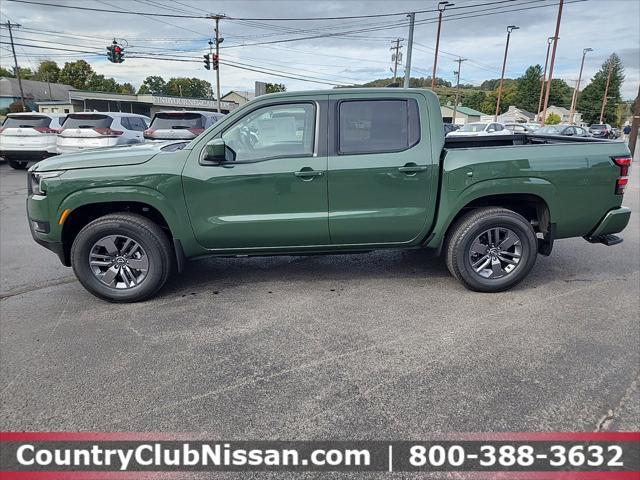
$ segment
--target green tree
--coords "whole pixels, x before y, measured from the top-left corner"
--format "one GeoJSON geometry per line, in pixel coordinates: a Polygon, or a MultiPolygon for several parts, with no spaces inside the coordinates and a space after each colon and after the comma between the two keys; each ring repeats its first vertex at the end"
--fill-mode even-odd
{"type": "Polygon", "coordinates": [[[286,91],[286,87],[284,84],[280,83],[267,83],[266,86],[266,93],[271,93],[284,92],[286,91]]]}
{"type": "Polygon", "coordinates": [[[482,105],[485,101],[487,96],[486,92],[480,90],[476,90],[463,97],[463,105],[478,111],[482,111],[482,105]]]}
{"type": "Polygon", "coordinates": [[[127,82],[126,82],[121,85],[120,85],[118,89],[118,93],[125,94],[133,95],[135,94],[135,90],[132,84],[127,82]]]}
{"type": "Polygon", "coordinates": [[[14,75],[12,71],[4,68],[5,67],[0,67],[0,77],[10,77],[10,78],[14,77],[14,75]]]}
{"type": "Polygon", "coordinates": [[[616,110],[621,101],[621,86],[624,79],[624,67],[619,57],[614,52],[602,65],[591,81],[580,94],[578,101],[577,109],[582,115],[582,119],[589,124],[598,123],[608,75],[611,66],[611,77],[607,95],[607,102],[605,108],[603,121],[606,123],[616,124],[617,117],[616,110]]]}
{"type": "Polygon", "coordinates": [[[96,74],[94,73],[89,79],[85,87],[88,90],[98,92],[118,93],[120,87],[113,77],[105,78],[105,76],[101,74],[96,74]]]}
{"type": "Polygon", "coordinates": [[[552,113],[550,113],[547,117],[545,121],[546,126],[547,125],[555,125],[560,123],[561,122],[561,118],[558,114],[552,113]]]}
{"type": "Polygon", "coordinates": [[[58,81],[61,83],[70,85],[77,89],[82,90],[87,89],[89,81],[94,74],[92,67],[84,60],[78,60],[74,62],[66,62],[58,77],[58,81]]]}
{"type": "Polygon", "coordinates": [[[211,98],[213,95],[211,84],[207,81],[196,78],[176,77],[178,78],[171,78],[166,85],[166,94],[176,96],[199,98],[211,98]]]}
{"type": "Polygon", "coordinates": [[[48,81],[52,83],[57,83],[61,71],[58,65],[55,61],[49,60],[42,60],[39,64],[37,69],[33,76],[33,80],[44,81],[48,81]]]}
{"type": "Polygon", "coordinates": [[[160,76],[147,76],[144,80],[139,90],[138,89],[138,94],[162,95],[167,93],[167,82],[160,76]]]}
{"type": "MultiPolygon", "coordinates": [[[[9,109],[8,109],[10,113],[14,113],[23,112],[22,104],[20,100],[18,100],[13,102],[9,105],[9,109]]],[[[27,109],[28,111],[28,106],[27,109]]]]}
{"type": "Polygon", "coordinates": [[[552,79],[550,92],[549,97],[548,105],[552,105],[559,106],[566,108],[570,108],[572,96],[573,96],[573,90],[564,80],[560,79],[552,79]]]}
{"type": "MultiPolygon", "coordinates": [[[[506,112],[509,106],[516,104],[517,88],[517,83],[512,80],[504,83],[500,103],[500,114],[506,112]]],[[[486,95],[484,100],[480,106],[480,111],[486,114],[495,114],[498,93],[497,90],[491,92],[486,95]]]]}
{"type": "Polygon", "coordinates": [[[522,76],[517,79],[515,101],[515,105],[518,107],[531,112],[537,113],[542,76],[542,67],[539,65],[531,65],[522,76]]]}

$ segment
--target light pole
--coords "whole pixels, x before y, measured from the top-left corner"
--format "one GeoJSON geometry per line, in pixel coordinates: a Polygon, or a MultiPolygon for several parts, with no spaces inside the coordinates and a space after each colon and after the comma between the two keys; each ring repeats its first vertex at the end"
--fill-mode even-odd
{"type": "Polygon", "coordinates": [[[438,3],[439,16],[438,17],[438,23],[435,49],[433,70],[432,74],[431,89],[434,90],[436,85],[436,77],[438,54],[439,46],[441,29],[441,25],[442,21],[443,13],[447,7],[455,5],[448,1],[442,1],[438,3]]]}
{"type": "Polygon", "coordinates": [[[539,98],[539,101],[536,118],[539,122],[541,113],[542,103],[544,92],[544,88],[546,84],[546,76],[548,64],[550,49],[551,45],[555,39],[554,37],[548,37],[547,44],[547,48],[543,73],[539,98]]]}
{"type": "Polygon", "coordinates": [[[599,120],[599,123],[602,124],[604,119],[605,106],[606,106],[608,98],[607,97],[612,73],[614,64],[610,58],[609,62],[609,66],[607,80],[604,93],[599,120]]]}
{"type": "Polygon", "coordinates": [[[574,117],[575,111],[577,107],[577,101],[578,95],[584,64],[586,53],[594,50],[591,48],[584,48],[583,52],[579,74],[576,86],[572,98],[571,109],[570,107],[569,123],[572,124],[574,123],[574,117]]]}
{"type": "Polygon", "coordinates": [[[547,79],[542,112],[541,125],[544,126],[546,119],[546,115],[552,82],[555,59],[558,42],[561,23],[562,13],[564,0],[559,0],[559,4],[554,39],[549,68],[549,74],[547,79]]]}
{"type": "Polygon", "coordinates": [[[494,122],[497,121],[497,117],[499,113],[501,97],[503,87],[503,83],[506,65],[508,50],[509,45],[510,35],[513,30],[519,29],[519,27],[514,25],[507,26],[507,36],[504,56],[501,77],[498,92],[495,115],[494,116],[494,122]]]}

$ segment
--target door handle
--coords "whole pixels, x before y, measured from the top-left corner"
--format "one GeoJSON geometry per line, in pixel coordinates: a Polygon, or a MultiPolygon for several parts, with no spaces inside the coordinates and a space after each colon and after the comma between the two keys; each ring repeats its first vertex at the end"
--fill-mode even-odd
{"type": "Polygon", "coordinates": [[[313,170],[309,168],[310,169],[302,169],[299,171],[294,172],[294,175],[303,179],[311,180],[312,178],[321,176],[323,175],[323,171],[319,171],[313,170]]]}
{"type": "Polygon", "coordinates": [[[421,166],[413,164],[408,164],[406,165],[398,168],[399,171],[405,173],[414,173],[427,170],[427,166],[421,166]]]}

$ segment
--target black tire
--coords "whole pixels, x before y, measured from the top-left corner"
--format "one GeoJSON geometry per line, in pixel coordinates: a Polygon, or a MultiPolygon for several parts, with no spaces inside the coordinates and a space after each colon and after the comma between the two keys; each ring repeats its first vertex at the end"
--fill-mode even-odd
{"type": "Polygon", "coordinates": [[[9,164],[11,168],[18,170],[23,170],[27,169],[28,163],[28,161],[10,160],[8,160],[8,164],[9,164]]]}
{"type": "MultiPolygon", "coordinates": [[[[531,225],[524,217],[513,211],[504,208],[494,207],[486,207],[473,210],[461,217],[450,229],[445,246],[446,263],[451,274],[470,290],[481,292],[500,292],[513,287],[525,278],[535,264],[537,253],[537,237],[531,225]],[[471,250],[473,244],[486,231],[493,228],[509,230],[516,235],[519,240],[519,261],[516,266],[507,265],[504,269],[513,268],[500,278],[484,278],[472,268],[472,258],[485,258],[480,254],[474,254],[471,250]]],[[[508,253],[500,258],[514,259],[508,253]]],[[[488,257],[490,261],[492,257],[487,253],[488,257]]]]}
{"type": "Polygon", "coordinates": [[[158,225],[143,216],[129,213],[116,213],[101,217],[87,224],[78,234],[74,240],[71,250],[71,261],[74,272],[81,284],[91,293],[100,298],[111,302],[122,303],[142,301],[154,295],[165,283],[170,273],[173,262],[172,250],[167,236],[158,225]],[[93,271],[89,263],[89,258],[91,250],[97,241],[111,235],[120,235],[128,237],[140,245],[148,258],[148,269],[144,278],[139,284],[132,287],[121,289],[109,286],[101,282],[93,271]]]}

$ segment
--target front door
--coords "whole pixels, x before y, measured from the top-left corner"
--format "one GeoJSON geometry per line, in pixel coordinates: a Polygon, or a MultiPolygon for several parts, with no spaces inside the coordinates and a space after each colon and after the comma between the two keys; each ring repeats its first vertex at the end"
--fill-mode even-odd
{"type": "Polygon", "coordinates": [[[331,124],[338,124],[331,131],[329,165],[329,227],[332,244],[370,244],[410,242],[423,231],[433,209],[429,207],[429,198],[433,195],[431,178],[437,174],[437,164],[433,162],[430,148],[427,107],[423,96],[418,94],[393,95],[391,92],[388,99],[373,99],[349,95],[331,102],[331,124]],[[424,122],[421,126],[421,111],[424,122]]]}
{"type": "Polygon", "coordinates": [[[197,148],[193,150],[183,172],[183,183],[187,205],[195,236],[199,243],[208,249],[261,249],[325,245],[329,244],[328,221],[326,132],[326,113],[321,116],[321,109],[326,109],[326,100],[301,96],[283,99],[276,103],[258,104],[230,126],[207,139],[221,136],[227,146],[235,152],[235,160],[216,165],[207,165],[201,160],[205,142],[199,142],[197,148]]]}

